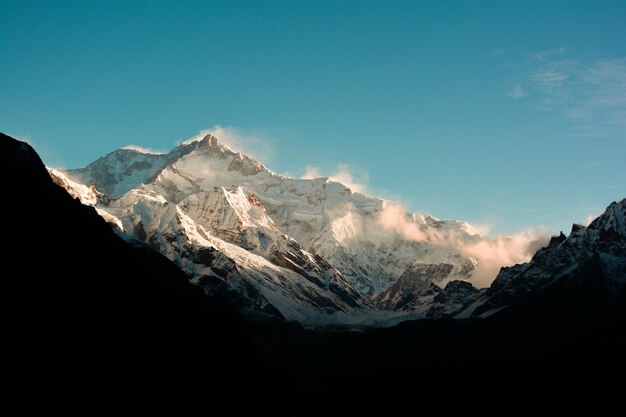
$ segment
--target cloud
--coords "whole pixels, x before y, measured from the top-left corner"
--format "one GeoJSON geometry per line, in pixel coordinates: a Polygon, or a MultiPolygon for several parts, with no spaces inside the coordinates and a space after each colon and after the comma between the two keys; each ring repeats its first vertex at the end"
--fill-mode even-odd
{"type": "Polygon", "coordinates": [[[582,223],[586,226],[589,226],[593,220],[595,220],[598,216],[594,214],[589,214],[585,219],[584,223],[582,223]]]}
{"type": "Polygon", "coordinates": [[[554,111],[560,114],[568,125],[564,135],[570,137],[600,138],[605,137],[623,137],[626,133],[626,57],[599,58],[567,57],[564,47],[534,54],[516,69],[516,83],[507,95],[513,98],[521,98],[517,92],[533,96],[532,106],[543,111],[554,111]]]}
{"type": "Polygon", "coordinates": [[[518,84],[515,84],[507,94],[508,97],[515,99],[520,99],[526,97],[527,94],[522,86],[518,84]]]}
{"type": "Polygon", "coordinates": [[[562,86],[564,81],[570,76],[568,74],[550,69],[540,69],[531,75],[531,80],[535,82],[540,83],[547,87],[551,89],[562,86]]]}
{"type": "Polygon", "coordinates": [[[407,211],[404,206],[398,203],[388,203],[387,201],[379,217],[379,221],[383,228],[389,231],[392,231],[404,237],[405,239],[417,242],[444,243],[440,236],[432,231],[423,231],[416,223],[409,220],[407,216],[407,211]]]}
{"type": "Polygon", "coordinates": [[[478,263],[469,281],[475,286],[480,288],[489,286],[503,266],[509,266],[519,263],[528,262],[536,251],[548,243],[550,235],[546,229],[542,227],[538,231],[529,230],[510,235],[503,235],[494,237],[478,236],[468,236],[482,229],[487,231],[488,225],[468,225],[464,228],[438,228],[415,222],[407,212],[404,206],[398,203],[387,203],[379,216],[379,222],[384,230],[396,233],[408,240],[421,243],[426,243],[451,250],[469,258],[475,259],[478,263]]]}
{"type": "Polygon", "coordinates": [[[538,231],[530,230],[506,236],[498,236],[494,238],[483,238],[476,242],[465,242],[458,240],[453,243],[453,247],[462,255],[476,259],[478,262],[476,269],[473,273],[471,279],[472,284],[479,288],[489,286],[495,278],[502,267],[528,262],[537,250],[547,245],[549,239],[549,235],[543,227],[538,231]]]}
{"type": "Polygon", "coordinates": [[[493,228],[493,224],[483,223],[466,223],[465,228],[469,234],[474,235],[488,236],[492,232],[493,228]]]}
{"type": "Polygon", "coordinates": [[[154,154],[164,154],[164,152],[140,146],[138,145],[130,144],[123,147],[122,148],[122,149],[133,150],[141,153],[154,154]]]}
{"type": "Polygon", "coordinates": [[[367,192],[367,186],[368,178],[367,174],[363,173],[357,176],[350,172],[350,166],[347,164],[341,163],[337,165],[337,171],[329,176],[330,180],[344,184],[354,192],[365,193],[367,192]]]}
{"type": "Polygon", "coordinates": [[[241,152],[258,160],[265,164],[271,160],[272,152],[274,141],[266,132],[256,129],[243,129],[231,126],[222,126],[217,124],[211,128],[202,130],[192,137],[178,143],[187,144],[201,140],[208,134],[215,136],[218,140],[236,152],[241,152]]]}
{"type": "Polygon", "coordinates": [[[502,56],[506,54],[506,50],[501,48],[493,51],[492,54],[495,56],[502,56]]]}
{"type": "Polygon", "coordinates": [[[332,181],[340,183],[351,189],[354,192],[363,193],[367,193],[368,191],[367,183],[369,179],[367,173],[363,172],[356,174],[352,172],[349,164],[343,163],[338,163],[336,166],[336,170],[331,174],[327,175],[323,175],[321,169],[312,165],[307,165],[305,172],[299,179],[310,179],[326,177],[332,181]]]}
{"type": "Polygon", "coordinates": [[[557,49],[552,49],[538,52],[530,54],[529,59],[532,62],[544,62],[555,57],[561,56],[565,54],[565,48],[555,48],[557,49]]]}
{"type": "Polygon", "coordinates": [[[311,179],[319,178],[323,177],[319,168],[311,165],[307,165],[305,171],[305,173],[299,178],[302,179],[308,180],[311,179]]]}

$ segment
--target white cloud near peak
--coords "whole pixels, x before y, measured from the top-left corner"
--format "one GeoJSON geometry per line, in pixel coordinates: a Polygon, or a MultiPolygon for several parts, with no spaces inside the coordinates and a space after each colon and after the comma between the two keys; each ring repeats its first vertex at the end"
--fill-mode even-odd
{"type": "Polygon", "coordinates": [[[338,163],[333,173],[327,175],[323,174],[320,168],[312,165],[307,165],[304,173],[299,179],[310,179],[326,177],[332,181],[340,183],[351,189],[354,192],[363,193],[367,193],[368,191],[367,183],[369,179],[367,173],[362,172],[355,174],[349,165],[345,163],[338,163]]]}
{"type": "Polygon", "coordinates": [[[201,140],[209,134],[214,136],[222,143],[235,152],[241,152],[260,161],[265,164],[270,160],[273,153],[273,148],[274,140],[264,131],[257,129],[243,129],[231,126],[224,126],[217,124],[211,128],[202,130],[190,138],[179,142],[179,144],[187,144],[201,140]]]}
{"type": "Polygon", "coordinates": [[[306,180],[318,178],[324,177],[323,176],[319,168],[311,165],[307,165],[305,171],[305,173],[299,178],[302,179],[306,180]]]}
{"type": "MultiPolygon", "coordinates": [[[[538,230],[527,230],[509,235],[500,235],[493,237],[488,237],[483,234],[477,239],[468,239],[461,230],[447,230],[421,226],[411,219],[405,207],[398,203],[387,203],[380,214],[379,222],[383,229],[392,232],[399,234],[406,239],[417,242],[423,242],[449,249],[458,253],[465,257],[475,259],[478,263],[469,281],[476,287],[481,288],[489,286],[502,267],[528,262],[536,251],[547,244],[551,235],[550,231],[543,227],[538,230]]],[[[464,229],[471,234],[481,231],[488,232],[488,225],[470,225],[464,229]]]]}
{"type": "Polygon", "coordinates": [[[130,144],[123,147],[122,148],[122,149],[133,150],[141,153],[152,154],[164,154],[164,152],[145,147],[140,146],[138,145],[130,144]]]}
{"type": "Polygon", "coordinates": [[[366,193],[367,189],[368,175],[363,173],[357,176],[350,171],[350,166],[347,164],[341,163],[337,165],[337,171],[328,177],[333,181],[335,181],[345,185],[353,191],[360,193],[366,193]]]}

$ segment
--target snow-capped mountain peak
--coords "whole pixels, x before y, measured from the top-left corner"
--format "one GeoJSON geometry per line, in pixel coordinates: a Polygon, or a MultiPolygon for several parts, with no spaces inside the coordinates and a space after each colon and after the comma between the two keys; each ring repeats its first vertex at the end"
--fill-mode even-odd
{"type": "MultiPolygon", "coordinates": [[[[329,318],[321,321],[336,321],[339,313],[363,317],[362,307],[374,311],[371,297],[386,290],[401,277],[406,269],[417,262],[451,265],[450,273],[441,279],[450,280],[462,271],[461,278],[471,277],[474,264],[452,249],[406,239],[396,231],[386,229],[379,218],[389,205],[384,200],[353,192],[343,184],[324,178],[308,180],[294,179],[274,174],[260,162],[240,152],[235,152],[212,135],[185,142],[164,154],[150,154],[128,149],[114,151],[83,168],[65,172],[72,182],[93,187],[109,198],[93,204],[123,230],[174,260],[193,277],[194,281],[206,286],[206,276],[224,281],[225,286],[258,307],[270,305],[284,317],[305,322],[314,316],[320,322],[319,314],[305,311],[329,296],[336,301],[324,302],[329,318]],[[282,297],[294,298],[301,307],[285,309],[276,304],[276,289],[266,282],[280,282],[282,297]],[[224,269],[222,261],[214,267],[198,261],[209,247],[214,259],[220,253],[230,267],[224,269]],[[298,289],[301,278],[308,283],[305,297],[298,289]],[[258,279],[268,274],[274,276],[268,281],[258,279]]],[[[403,220],[425,231],[432,229],[444,234],[453,231],[459,239],[471,236],[463,230],[461,222],[445,222],[432,216],[403,213],[403,220]]]]}
{"type": "MultiPolygon", "coordinates": [[[[471,286],[472,275],[480,265],[481,258],[459,248],[491,242],[467,222],[441,220],[431,215],[409,213],[400,207],[385,200],[353,192],[343,184],[325,178],[295,179],[274,174],[260,162],[223,144],[212,134],[181,144],[165,154],[152,154],[126,149],[114,151],[83,168],[64,172],[50,171],[57,181],[86,204],[95,206],[100,214],[121,230],[172,259],[208,292],[225,292],[236,298],[243,310],[256,314],[276,316],[312,325],[335,323],[396,322],[404,318],[481,315],[507,305],[518,293],[537,289],[555,277],[535,280],[540,286],[515,278],[533,266],[526,264],[504,269],[489,289],[479,291],[471,286]]],[[[567,239],[554,239],[543,252],[557,249],[562,253],[584,252],[613,233],[622,240],[624,236],[624,201],[610,205],[604,215],[586,228],[576,228],[567,239]]]]}

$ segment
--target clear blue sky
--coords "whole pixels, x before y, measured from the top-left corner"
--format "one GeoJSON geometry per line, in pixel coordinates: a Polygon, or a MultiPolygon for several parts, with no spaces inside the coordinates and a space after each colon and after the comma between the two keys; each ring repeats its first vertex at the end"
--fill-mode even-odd
{"type": "Polygon", "coordinates": [[[521,2],[439,1],[308,1],[219,2],[199,1],[0,1],[0,130],[30,140],[49,165],[79,167],[114,149],[129,144],[167,150],[180,140],[216,125],[233,127],[240,136],[253,138],[243,146],[265,156],[264,163],[277,172],[301,176],[309,164],[328,176],[337,170],[337,163],[344,163],[373,193],[400,199],[412,210],[428,211],[441,218],[458,218],[493,224],[498,232],[542,225],[569,231],[570,223],[601,212],[610,201],[626,197],[626,1],[525,1],[521,2]]]}

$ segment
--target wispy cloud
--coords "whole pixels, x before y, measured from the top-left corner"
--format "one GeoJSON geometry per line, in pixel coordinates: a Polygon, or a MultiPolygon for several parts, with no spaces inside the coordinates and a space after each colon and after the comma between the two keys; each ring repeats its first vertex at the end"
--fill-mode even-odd
{"type": "Polygon", "coordinates": [[[569,123],[571,130],[566,136],[593,137],[623,136],[626,132],[626,57],[617,57],[600,59],[592,58],[569,57],[564,47],[552,50],[539,52],[529,56],[522,65],[516,67],[514,80],[506,95],[517,100],[525,95],[532,96],[532,105],[537,109],[544,111],[555,111],[569,123]]]}
{"type": "Polygon", "coordinates": [[[585,219],[584,223],[582,223],[586,226],[589,226],[593,220],[595,220],[598,216],[594,214],[589,214],[585,219]]]}
{"type": "Polygon", "coordinates": [[[534,62],[544,62],[548,60],[552,59],[556,57],[562,56],[566,53],[565,48],[556,48],[554,49],[546,50],[537,52],[530,54],[528,60],[534,62]]]}
{"type": "Polygon", "coordinates": [[[131,144],[123,147],[122,149],[125,149],[137,151],[141,153],[154,154],[162,154],[165,152],[161,151],[155,150],[151,148],[144,147],[137,145],[131,144]]]}
{"type": "Polygon", "coordinates": [[[507,96],[514,99],[519,99],[523,98],[527,96],[527,94],[523,87],[519,84],[514,84],[516,85],[513,85],[509,91],[508,90],[507,96]]]}
{"type": "Polygon", "coordinates": [[[354,192],[363,193],[367,193],[368,189],[367,184],[369,180],[369,176],[366,172],[362,172],[355,173],[349,165],[344,163],[338,163],[335,170],[331,174],[325,175],[322,172],[320,168],[311,165],[307,165],[305,172],[300,178],[303,179],[312,179],[316,178],[327,177],[332,181],[338,182],[349,188],[354,192]]]}
{"type": "Polygon", "coordinates": [[[470,282],[477,287],[485,287],[491,284],[501,267],[529,261],[537,250],[547,244],[551,231],[543,227],[536,230],[527,230],[508,235],[500,235],[492,237],[485,236],[489,231],[489,225],[475,225],[467,224],[464,229],[471,234],[482,232],[481,236],[468,239],[463,230],[426,227],[415,222],[402,204],[396,203],[387,203],[380,214],[379,221],[384,230],[396,233],[408,240],[443,247],[478,261],[476,269],[473,273],[470,282]]]}
{"type": "Polygon", "coordinates": [[[224,126],[217,124],[211,128],[202,130],[192,137],[178,143],[189,143],[203,139],[206,135],[210,134],[214,136],[221,142],[230,148],[234,151],[244,153],[264,163],[270,162],[273,152],[274,139],[265,131],[258,129],[244,129],[231,126],[224,126]]]}
{"type": "Polygon", "coordinates": [[[548,89],[553,90],[562,86],[569,76],[567,73],[562,72],[549,68],[547,69],[541,69],[531,74],[531,81],[539,84],[543,87],[548,89]]]}
{"type": "Polygon", "coordinates": [[[323,177],[321,171],[318,167],[310,165],[306,165],[305,173],[299,178],[307,180],[311,179],[319,178],[323,177]]]}

